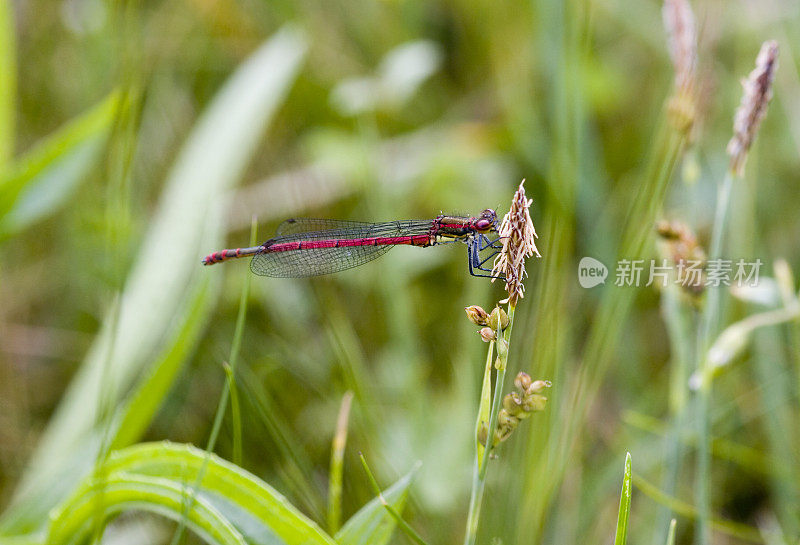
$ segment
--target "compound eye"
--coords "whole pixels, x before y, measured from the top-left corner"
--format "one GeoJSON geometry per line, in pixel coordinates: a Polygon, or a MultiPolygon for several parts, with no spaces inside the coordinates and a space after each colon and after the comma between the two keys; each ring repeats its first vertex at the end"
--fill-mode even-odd
{"type": "Polygon", "coordinates": [[[475,225],[476,229],[481,230],[485,230],[489,229],[492,225],[492,224],[489,220],[485,219],[480,219],[476,221],[475,225]]]}

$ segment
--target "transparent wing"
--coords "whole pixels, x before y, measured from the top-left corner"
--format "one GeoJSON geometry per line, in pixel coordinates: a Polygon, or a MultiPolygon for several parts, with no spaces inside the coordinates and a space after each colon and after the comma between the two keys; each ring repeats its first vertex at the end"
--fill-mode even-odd
{"type": "Polygon", "coordinates": [[[290,218],[281,223],[278,227],[276,233],[276,237],[279,236],[320,231],[326,231],[338,229],[346,229],[350,228],[354,229],[365,228],[373,225],[373,223],[331,219],[305,218],[290,218]]]}
{"type": "Polygon", "coordinates": [[[392,245],[372,245],[303,249],[278,252],[269,252],[269,245],[302,241],[337,240],[349,240],[376,237],[388,237],[425,234],[429,232],[432,220],[409,220],[375,223],[322,219],[298,218],[285,221],[279,227],[275,237],[264,243],[265,249],[262,253],[255,255],[251,261],[251,269],[256,275],[276,277],[309,277],[337,272],[361,265],[379,257],[393,247],[392,245]]]}
{"type": "Polygon", "coordinates": [[[411,220],[393,221],[373,223],[331,219],[303,218],[292,218],[281,223],[276,232],[276,236],[270,241],[290,242],[298,240],[322,240],[332,238],[350,239],[372,236],[393,236],[423,234],[429,232],[433,220],[411,220]]]}
{"type": "Polygon", "coordinates": [[[322,248],[310,250],[300,250],[281,252],[268,252],[255,255],[251,261],[250,265],[252,272],[260,276],[281,277],[285,278],[294,277],[307,277],[334,273],[364,264],[381,256],[394,246],[385,245],[383,246],[357,246],[333,248],[322,248]]]}

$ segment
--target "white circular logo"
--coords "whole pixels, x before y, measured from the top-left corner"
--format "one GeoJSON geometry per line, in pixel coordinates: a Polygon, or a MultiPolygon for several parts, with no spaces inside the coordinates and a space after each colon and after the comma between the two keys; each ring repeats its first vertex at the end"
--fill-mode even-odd
{"type": "Polygon", "coordinates": [[[591,288],[604,283],[608,275],[608,269],[603,263],[596,259],[587,256],[581,259],[578,266],[578,281],[582,288],[591,288]]]}

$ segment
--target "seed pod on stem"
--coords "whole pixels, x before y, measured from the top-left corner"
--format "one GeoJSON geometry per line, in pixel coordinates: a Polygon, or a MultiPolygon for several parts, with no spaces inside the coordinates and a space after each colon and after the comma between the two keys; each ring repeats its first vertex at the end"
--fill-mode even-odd
{"type": "Polygon", "coordinates": [[[509,320],[507,313],[503,309],[498,306],[494,308],[488,320],[488,326],[497,331],[502,331],[508,326],[509,320]]]}
{"type": "Polygon", "coordinates": [[[495,331],[489,327],[483,327],[479,332],[481,337],[484,342],[489,342],[497,339],[495,331]]]}
{"type": "Polygon", "coordinates": [[[472,305],[464,308],[469,320],[473,323],[480,326],[485,326],[489,325],[488,320],[489,316],[487,312],[481,307],[476,305],[472,305]]]}

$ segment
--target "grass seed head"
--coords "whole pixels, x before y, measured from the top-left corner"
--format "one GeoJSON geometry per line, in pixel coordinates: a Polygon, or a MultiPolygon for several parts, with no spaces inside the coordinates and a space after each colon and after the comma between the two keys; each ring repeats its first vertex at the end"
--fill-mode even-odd
{"type": "Polygon", "coordinates": [[[541,257],[535,243],[537,236],[529,211],[532,200],[526,198],[523,179],[514,195],[509,212],[504,217],[499,230],[499,234],[502,239],[502,248],[493,263],[492,276],[503,275],[506,283],[505,288],[508,294],[507,302],[512,306],[516,305],[518,299],[524,296],[523,278],[527,275],[525,268],[525,259],[534,256],[541,257]]]}
{"type": "MultiPolygon", "coordinates": [[[[528,418],[535,412],[543,411],[546,407],[547,398],[539,394],[544,388],[551,386],[549,381],[538,380],[533,381],[527,373],[521,371],[516,377],[514,383],[518,391],[509,393],[504,396],[501,409],[498,415],[498,423],[493,440],[494,445],[506,440],[518,426],[521,421],[528,418]]],[[[485,444],[486,433],[484,430],[482,438],[479,430],[479,439],[485,444]]]]}
{"type": "Polygon", "coordinates": [[[488,320],[488,326],[497,331],[501,331],[505,330],[508,326],[509,322],[509,318],[507,314],[503,309],[498,306],[494,308],[488,320]]]}
{"type": "Polygon", "coordinates": [[[767,41],[762,46],[756,60],[756,67],[742,83],[744,90],[740,105],[736,112],[734,119],[734,134],[727,146],[727,151],[730,157],[730,170],[738,176],[742,177],[748,152],[757,133],[773,94],[772,86],[778,62],[778,46],[776,41],[767,41]]]}
{"type": "Polygon", "coordinates": [[[483,327],[479,332],[481,337],[484,342],[489,342],[493,340],[496,340],[497,336],[495,332],[492,328],[488,327],[483,327]]]}
{"type": "Polygon", "coordinates": [[[693,127],[697,113],[696,99],[695,95],[697,63],[697,35],[694,15],[688,0],[665,0],[662,9],[663,22],[668,36],[668,47],[675,73],[675,93],[670,99],[668,105],[668,119],[675,130],[688,136],[693,127]]]}
{"type": "Polygon", "coordinates": [[[692,91],[694,87],[697,62],[697,35],[694,15],[688,0],[665,0],[662,10],[663,21],[667,33],[669,52],[675,71],[675,83],[677,90],[692,91]]]}
{"type": "Polygon", "coordinates": [[[488,324],[489,314],[481,307],[476,305],[472,305],[464,308],[469,320],[476,325],[483,326],[487,326],[488,324]]]}

